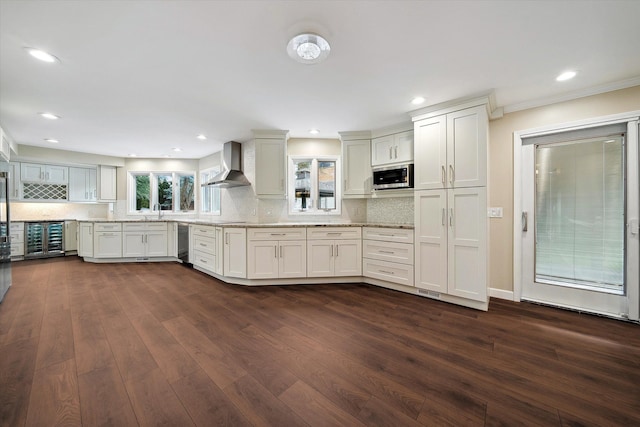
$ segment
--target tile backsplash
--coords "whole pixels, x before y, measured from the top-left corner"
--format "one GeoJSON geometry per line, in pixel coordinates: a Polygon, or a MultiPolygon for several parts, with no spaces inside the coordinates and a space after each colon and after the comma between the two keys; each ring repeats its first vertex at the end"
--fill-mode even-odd
{"type": "Polygon", "coordinates": [[[401,224],[414,224],[414,197],[402,197],[400,198],[389,198],[367,199],[366,214],[366,222],[401,224]]]}
{"type": "Polygon", "coordinates": [[[61,219],[104,219],[109,217],[109,203],[87,204],[89,203],[62,203],[10,202],[11,216],[11,221],[24,220],[46,220],[50,219],[54,220],[61,219]]]}

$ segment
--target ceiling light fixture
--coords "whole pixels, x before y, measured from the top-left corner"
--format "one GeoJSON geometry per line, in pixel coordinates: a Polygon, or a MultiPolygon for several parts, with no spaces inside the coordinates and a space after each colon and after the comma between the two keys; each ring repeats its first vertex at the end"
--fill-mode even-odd
{"type": "Polygon", "coordinates": [[[571,79],[575,77],[577,73],[574,71],[565,71],[557,77],[556,76],[556,81],[566,81],[571,79]]]}
{"type": "Polygon", "coordinates": [[[420,96],[416,96],[418,97],[413,98],[411,102],[414,105],[419,105],[425,102],[425,98],[420,96]]]}
{"type": "Polygon", "coordinates": [[[208,138],[203,134],[198,134],[196,138],[200,140],[205,140],[208,138]]]}
{"type": "Polygon", "coordinates": [[[127,157],[137,157],[137,154],[133,153],[131,153],[127,155],[129,156],[127,157]]]}
{"type": "Polygon", "coordinates": [[[315,134],[313,135],[319,134],[319,130],[314,128],[315,129],[310,129],[309,132],[311,134],[315,134]]]}
{"type": "Polygon", "coordinates": [[[46,112],[41,112],[43,113],[39,113],[40,116],[47,119],[52,120],[56,120],[60,118],[61,117],[54,114],[46,112]]]}
{"type": "Polygon", "coordinates": [[[55,139],[47,138],[43,139],[47,142],[56,144],[60,142],[59,141],[55,139]]]}
{"type": "Polygon", "coordinates": [[[181,148],[177,147],[176,147],[172,149],[174,152],[181,152],[182,150],[181,148]]]}
{"type": "Polygon", "coordinates": [[[305,64],[316,64],[326,59],[330,52],[330,46],[326,39],[318,35],[310,33],[303,33],[292,38],[287,45],[287,52],[291,58],[298,62],[305,64]]]}
{"type": "Polygon", "coordinates": [[[53,63],[58,61],[60,60],[56,57],[52,55],[47,52],[37,49],[33,48],[25,48],[29,54],[35,58],[48,63],[53,63]]]}

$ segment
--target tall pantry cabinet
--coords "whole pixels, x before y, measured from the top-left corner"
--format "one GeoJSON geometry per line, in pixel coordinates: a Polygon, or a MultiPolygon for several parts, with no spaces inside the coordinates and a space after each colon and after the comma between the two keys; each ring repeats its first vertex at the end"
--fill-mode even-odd
{"type": "Polygon", "coordinates": [[[455,297],[484,303],[488,302],[487,268],[488,232],[487,203],[488,119],[486,104],[458,108],[414,114],[415,188],[415,286],[427,291],[428,295],[448,300],[455,297]]]}

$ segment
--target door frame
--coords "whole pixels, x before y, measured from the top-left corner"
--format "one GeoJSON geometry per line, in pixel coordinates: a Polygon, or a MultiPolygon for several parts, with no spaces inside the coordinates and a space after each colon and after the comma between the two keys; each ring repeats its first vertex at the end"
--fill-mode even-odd
{"type": "MultiPolygon", "coordinates": [[[[640,110],[556,124],[516,131],[513,134],[513,248],[513,301],[521,301],[522,293],[522,264],[523,260],[522,241],[522,212],[523,190],[522,167],[522,142],[524,138],[575,130],[590,128],[619,123],[632,123],[632,126],[628,126],[627,135],[628,152],[629,158],[639,159],[638,153],[639,137],[640,110]]],[[[628,287],[629,318],[635,320],[640,319],[640,292],[637,287],[628,287]]],[[[632,207],[632,215],[627,219],[628,223],[638,220],[639,199],[637,194],[627,194],[627,204],[632,207]]],[[[637,260],[640,256],[637,247],[627,249],[627,265],[636,269],[635,274],[638,275],[638,263],[631,263],[633,259],[637,260]]]]}

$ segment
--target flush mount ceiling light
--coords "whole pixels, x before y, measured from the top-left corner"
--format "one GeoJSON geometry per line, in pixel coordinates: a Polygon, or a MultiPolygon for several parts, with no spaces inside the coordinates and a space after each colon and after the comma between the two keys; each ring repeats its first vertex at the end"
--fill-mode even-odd
{"type": "Polygon", "coordinates": [[[318,35],[310,33],[303,33],[292,38],[287,45],[287,52],[291,58],[298,62],[305,64],[315,64],[324,60],[330,54],[330,47],[328,42],[322,37],[318,35]]]}
{"type": "Polygon", "coordinates": [[[39,49],[32,48],[26,47],[28,48],[25,48],[29,54],[35,58],[48,63],[53,63],[59,61],[56,57],[46,52],[39,49]]]}
{"type": "Polygon", "coordinates": [[[315,134],[313,135],[319,134],[319,130],[314,128],[315,129],[310,129],[309,132],[311,134],[315,134]]]}
{"type": "Polygon", "coordinates": [[[47,119],[52,120],[56,120],[60,118],[60,117],[54,114],[46,112],[41,112],[43,113],[39,113],[40,116],[47,119]]]}
{"type": "Polygon", "coordinates": [[[180,152],[183,150],[181,149],[182,148],[176,147],[172,149],[172,151],[176,152],[180,152]]]}
{"type": "Polygon", "coordinates": [[[556,76],[556,81],[566,81],[571,79],[575,77],[577,73],[574,71],[565,71],[557,77],[556,76]]]}
{"type": "Polygon", "coordinates": [[[196,136],[197,139],[202,140],[206,140],[207,138],[204,134],[200,134],[196,136]]]}
{"type": "Polygon", "coordinates": [[[411,102],[414,105],[419,105],[425,102],[425,98],[420,96],[416,96],[418,97],[413,98],[411,102]]]}
{"type": "Polygon", "coordinates": [[[47,139],[43,139],[47,142],[56,144],[60,142],[59,141],[55,139],[49,138],[45,138],[47,139]]]}

